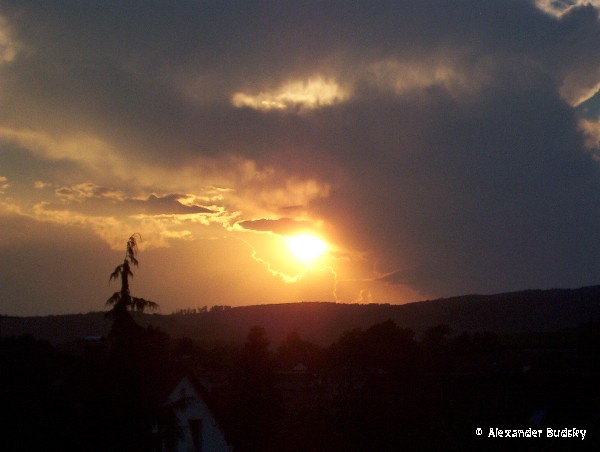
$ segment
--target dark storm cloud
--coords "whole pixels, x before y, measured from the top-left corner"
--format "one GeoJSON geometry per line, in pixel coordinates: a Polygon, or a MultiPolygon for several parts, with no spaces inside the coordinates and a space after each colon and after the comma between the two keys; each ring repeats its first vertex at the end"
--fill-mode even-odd
{"type": "MultiPolygon", "coordinates": [[[[307,211],[334,226],[344,244],[374,257],[381,281],[404,285],[432,296],[550,286],[575,286],[595,283],[600,273],[600,169],[584,145],[573,107],[599,83],[600,25],[594,7],[576,8],[560,19],[542,13],[532,2],[511,0],[499,2],[464,1],[372,2],[116,2],[7,2],[3,11],[23,49],[1,78],[4,98],[1,119],[9,124],[92,131],[102,136],[128,158],[146,160],[162,167],[181,168],[198,156],[238,155],[291,176],[315,178],[332,186],[330,194],[304,206],[307,211]],[[335,80],[348,91],[348,98],[324,108],[264,111],[230,104],[237,91],[251,96],[275,91],[291,79],[305,80],[316,75],[335,80]]],[[[195,207],[182,206],[173,195],[134,201],[137,211],[183,213],[195,207]]],[[[244,228],[275,231],[287,219],[239,222],[244,228]]]]}
{"type": "Polygon", "coordinates": [[[237,89],[261,90],[288,77],[307,77],[319,69],[342,78],[353,79],[356,72],[372,62],[392,56],[417,59],[435,52],[452,52],[456,49],[475,47],[475,52],[490,51],[487,47],[493,45],[495,51],[502,51],[515,45],[529,47],[528,20],[509,22],[511,33],[505,34],[506,11],[511,7],[512,17],[532,14],[531,7],[522,2],[509,2],[502,7],[493,5],[482,8],[423,2],[416,6],[407,2],[348,5],[344,2],[221,3],[179,2],[175,5],[143,2],[97,4],[76,2],[41,2],[34,9],[19,2],[7,8],[9,19],[25,49],[14,65],[19,76],[7,80],[8,101],[15,108],[11,115],[20,118],[55,118],[55,126],[101,129],[113,139],[165,163],[180,162],[180,153],[229,151],[231,134],[243,140],[250,133],[250,144],[243,150],[249,153],[258,133],[265,135],[264,126],[255,132],[244,133],[245,115],[232,115],[228,106],[230,94],[237,89]],[[191,90],[201,103],[208,98],[212,108],[190,104],[185,97],[191,90]]]}
{"type": "Polygon", "coordinates": [[[351,131],[343,148],[351,149],[352,143],[361,142],[345,160],[356,162],[351,183],[343,194],[336,192],[319,207],[325,212],[353,225],[347,232],[364,249],[376,249],[380,271],[387,274],[385,282],[405,284],[436,294],[505,290],[515,288],[592,284],[596,281],[599,268],[595,257],[600,250],[597,238],[600,191],[598,167],[584,151],[571,110],[548,86],[534,84],[520,87],[498,85],[483,98],[473,103],[451,100],[435,93],[422,93],[417,105],[401,102],[387,102],[387,116],[361,116],[362,132],[370,129],[387,131],[386,137],[375,132],[370,137],[351,131]],[[347,215],[359,205],[361,215],[347,215]],[[366,149],[371,161],[359,156],[366,149]]]}

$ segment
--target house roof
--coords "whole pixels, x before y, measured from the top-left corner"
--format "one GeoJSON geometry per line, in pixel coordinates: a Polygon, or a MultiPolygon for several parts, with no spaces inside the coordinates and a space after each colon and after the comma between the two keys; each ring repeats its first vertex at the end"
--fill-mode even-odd
{"type": "Polygon", "coordinates": [[[206,405],[217,424],[220,429],[224,432],[226,439],[228,438],[228,431],[227,427],[223,421],[223,410],[219,408],[219,404],[213,394],[206,389],[206,388],[192,371],[188,369],[182,372],[178,372],[172,376],[168,392],[165,394],[164,399],[166,403],[182,381],[186,378],[206,405]]]}

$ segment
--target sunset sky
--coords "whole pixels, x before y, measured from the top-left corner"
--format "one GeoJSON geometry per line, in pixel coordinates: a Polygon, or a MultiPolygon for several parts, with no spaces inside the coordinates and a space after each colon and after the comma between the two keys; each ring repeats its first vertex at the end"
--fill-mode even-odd
{"type": "Polygon", "coordinates": [[[139,261],[131,286],[133,295],[159,303],[163,314],[189,307],[311,301],[400,303],[455,295],[591,285],[600,283],[600,95],[600,1],[503,0],[336,1],[0,1],[0,315],[38,315],[100,311],[117,287],[107,279],[124,257],[128,236],[141,234],[139,261]]]}

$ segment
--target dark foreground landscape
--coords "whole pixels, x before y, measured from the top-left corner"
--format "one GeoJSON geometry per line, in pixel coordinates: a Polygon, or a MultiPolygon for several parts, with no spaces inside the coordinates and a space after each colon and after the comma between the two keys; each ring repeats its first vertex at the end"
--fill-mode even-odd
{"type": "Polygon", "coordinates": [[[339,305],[328,303],[305,303],[237,308],[217,307],[187,310],[171,315],[132,316],[137,323],[107,318],[102,313],[36,318],[1,317],[0,327],[0,399],[2,403],[0,450],[153,451],[157,450],[316,451],[479,450],[595,450],[600,438],[600,286],[572,290],[530,291],[490,296],[468,296],[403,305],[339,305]]]}

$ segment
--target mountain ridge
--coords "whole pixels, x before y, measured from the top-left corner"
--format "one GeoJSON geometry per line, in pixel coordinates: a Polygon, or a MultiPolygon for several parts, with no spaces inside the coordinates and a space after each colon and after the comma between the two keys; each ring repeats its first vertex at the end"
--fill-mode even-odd
{"type": "MultiPolygon", "coordinates": [[[[439,324],[446,324],[457,334],[466,331],[488,331],[503,334],[527,332],[547,332],[573,328],[600,317],[600,285],[571,289],[528,290],[488,295],[475,294],[420,301],[400,305],[386,304],[351,304],[327,302],[305,302],[241,306],[223,310],[191,314],[151,314],[135,315],[137,323],[159,327],[173,337],[189,337],[203,342],[220,341],[243,341],[249,329],[256,325],[264,327],[273,344],[278,344],[293,330],[309,341],[326,345],[332,343],[345,331],[358,328],[365,329],[373,324],[392,319],[399,327],[411,329],[418,333],[439,324]]],[[[36,317],[1,316],[0,335],[5,336],[26,334],[58,344],[76,340],[92,335],[107,336],[111,323],[101,311],[84,314],[71,314],[36,317]]]]}

